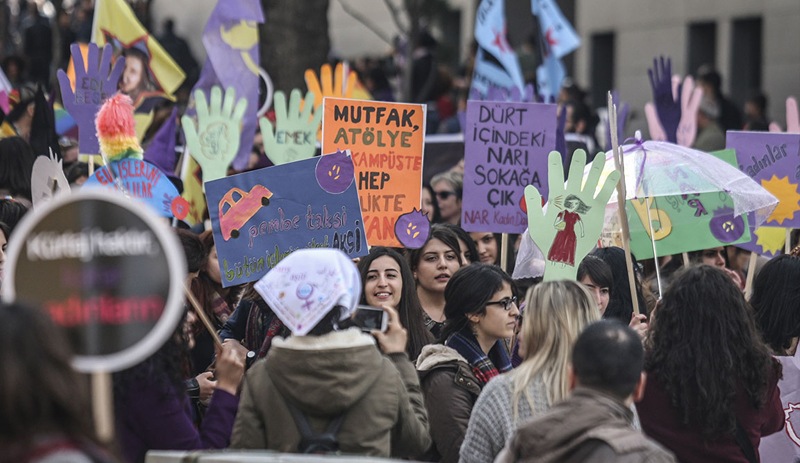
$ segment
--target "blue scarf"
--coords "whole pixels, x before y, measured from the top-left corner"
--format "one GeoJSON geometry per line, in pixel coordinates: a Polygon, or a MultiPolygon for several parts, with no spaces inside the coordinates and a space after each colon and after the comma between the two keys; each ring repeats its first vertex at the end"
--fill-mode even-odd
{"type": "Polygon", "coordinates": [[[468,361],[477,380],[481,383],[482,388],[490,379],[512,369],[511,361],[502,341],[498,340],[487,355],[481,348],[474,335],[467,329],[452,334],[446,341],[445,345],[454,349],[468,361]]]}

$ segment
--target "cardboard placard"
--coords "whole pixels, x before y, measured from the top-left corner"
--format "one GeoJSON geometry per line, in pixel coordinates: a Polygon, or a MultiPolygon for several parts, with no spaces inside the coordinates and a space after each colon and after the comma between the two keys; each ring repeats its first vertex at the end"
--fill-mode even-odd
{"type": "Polygon", "coordinates": [[[529,185],[534,186],[544,198],[548,198],[548,153],[556,147],[556,105],[527,103],[468,101],[466,118],[464,180],[461,225],[467,231],[505,233],[523,233],[527,225],[527,217],[524,207],[524,188],[529,185]]]}
{"type": "Polygon", "coordinates": [[[351,257],[359,257],[368,254],[366,238],[354,180],[352,158],[347,154],[342,152],[266,168],[223,178],[205,184],[209,210],[219,262],[222,285],[226,287],[258,280],[284,257],[297,249],[315,247],[339,248],[351,257]]]}
{"type": "Polygon", "coordinates": [[[183,314],[182,286],[186,271],[185,258],[175,235],[155,214],[120,195],[89,189],[55,198],[26,216],[16,229],[8,248],[7,277],[3,282],[2,295],[4,300],[17,300],[40,307],[47,312],[56,324],[63,327],[76,356],[73,362],[76,369],[85,372],[112,372],[127,368],[149,357],[172,335],[183,314]]]}
{"type": "Polygon", "coordinates": [[[425,116],[426,110],[424,105],[393,103],[335,98],[323,99],[323,126],[322,153],[328,153],[346,149],[351,151],[355,170],[355,175],[367,239],[370,246],[402,246],[395,235],[395,224],[400,216],[420,207],[420,196],[424,146],[425,116]]]}

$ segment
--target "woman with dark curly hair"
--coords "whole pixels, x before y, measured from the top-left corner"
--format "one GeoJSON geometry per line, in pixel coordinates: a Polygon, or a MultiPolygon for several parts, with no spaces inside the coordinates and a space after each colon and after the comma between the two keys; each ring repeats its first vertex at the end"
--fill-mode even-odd
{"type": "Polygon", "coordinates": [[[777,384],[781,374],[781,366],[772,356],[758,333],[750,309],[741,292],[729,277],[719,269],[704,265],[689,269],[674,280],[654,314],[646,347],[645,368],[648,378],[644,398],[637,406],[643,429],[646,434],[674,452],[677,458],[684,463],[713,461],[742,462],[755,461],[761,437],[777,432],[784,426],[784,415],[777,384]]]}

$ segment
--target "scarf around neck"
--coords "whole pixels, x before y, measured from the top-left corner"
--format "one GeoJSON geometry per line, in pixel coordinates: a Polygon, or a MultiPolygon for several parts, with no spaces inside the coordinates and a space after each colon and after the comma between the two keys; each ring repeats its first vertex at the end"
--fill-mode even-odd
{"type": "Polygon", "coordinates": [[[510,358],[501,341],[497,341],[488,354],[484,353],[474,335],[467,329],[452,334],[446,341],[445,345],[454,349],[468,361],[476,378],[481,384],[481,388],[492,378],[512,369],[510,358]]]}

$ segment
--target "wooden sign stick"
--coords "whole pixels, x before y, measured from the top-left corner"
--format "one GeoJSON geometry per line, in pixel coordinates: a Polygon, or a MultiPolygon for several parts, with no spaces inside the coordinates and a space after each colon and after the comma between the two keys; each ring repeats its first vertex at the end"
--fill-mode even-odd
{"type": "Polygon", "coordinates": [[[114,418],[112,377],[110,372],[93,372],[91,376],[92,408],[96,434],[100,442],[104,444],[112,444],[114,437],[114,418]]]}
{"type": "Polygon", "coordinates": [[[756,265],[758,256],[755,252],[751,252],[750,254],[747,274],[744,292],[745,298],[747,300],[749,300],[752,294],[752,287],[756,270],[756,265]]]}
{"type": "Polygon", "coordinates": [[[216,347],[220,350],[222,349],[222,342],[217,334],[215,327],[210,321],[192,292],[188,286],[184,284],[184,292],[193,308],[210,335],[216,347]]]}
{"type": "Polygon", "coordinates": [[[500,265],[503,271],[508,272],[508,255],[509,237],[508,233],[502,233],[501,236],[500,251],[499,249],[500,255],[500,265]]]}
{"type": "Polygon", "coordinates": [[[630,246],[630,234],[626,209],[626,194],[624,164],[622,157],[622,151],[619,145],[617,126],[617,116],[616,107],[613,103],[611,92],[608,92],[608,108],[611,140],[612,142],[612,153],[616,169],[620,172],[620,180],[617,184],[617,194],[618,214],[622,230],[622,235],[623,247],[625,254],[627,274],[630,288],[634,314],[639,316],[640,312],[638,302],[630,246]]]}

